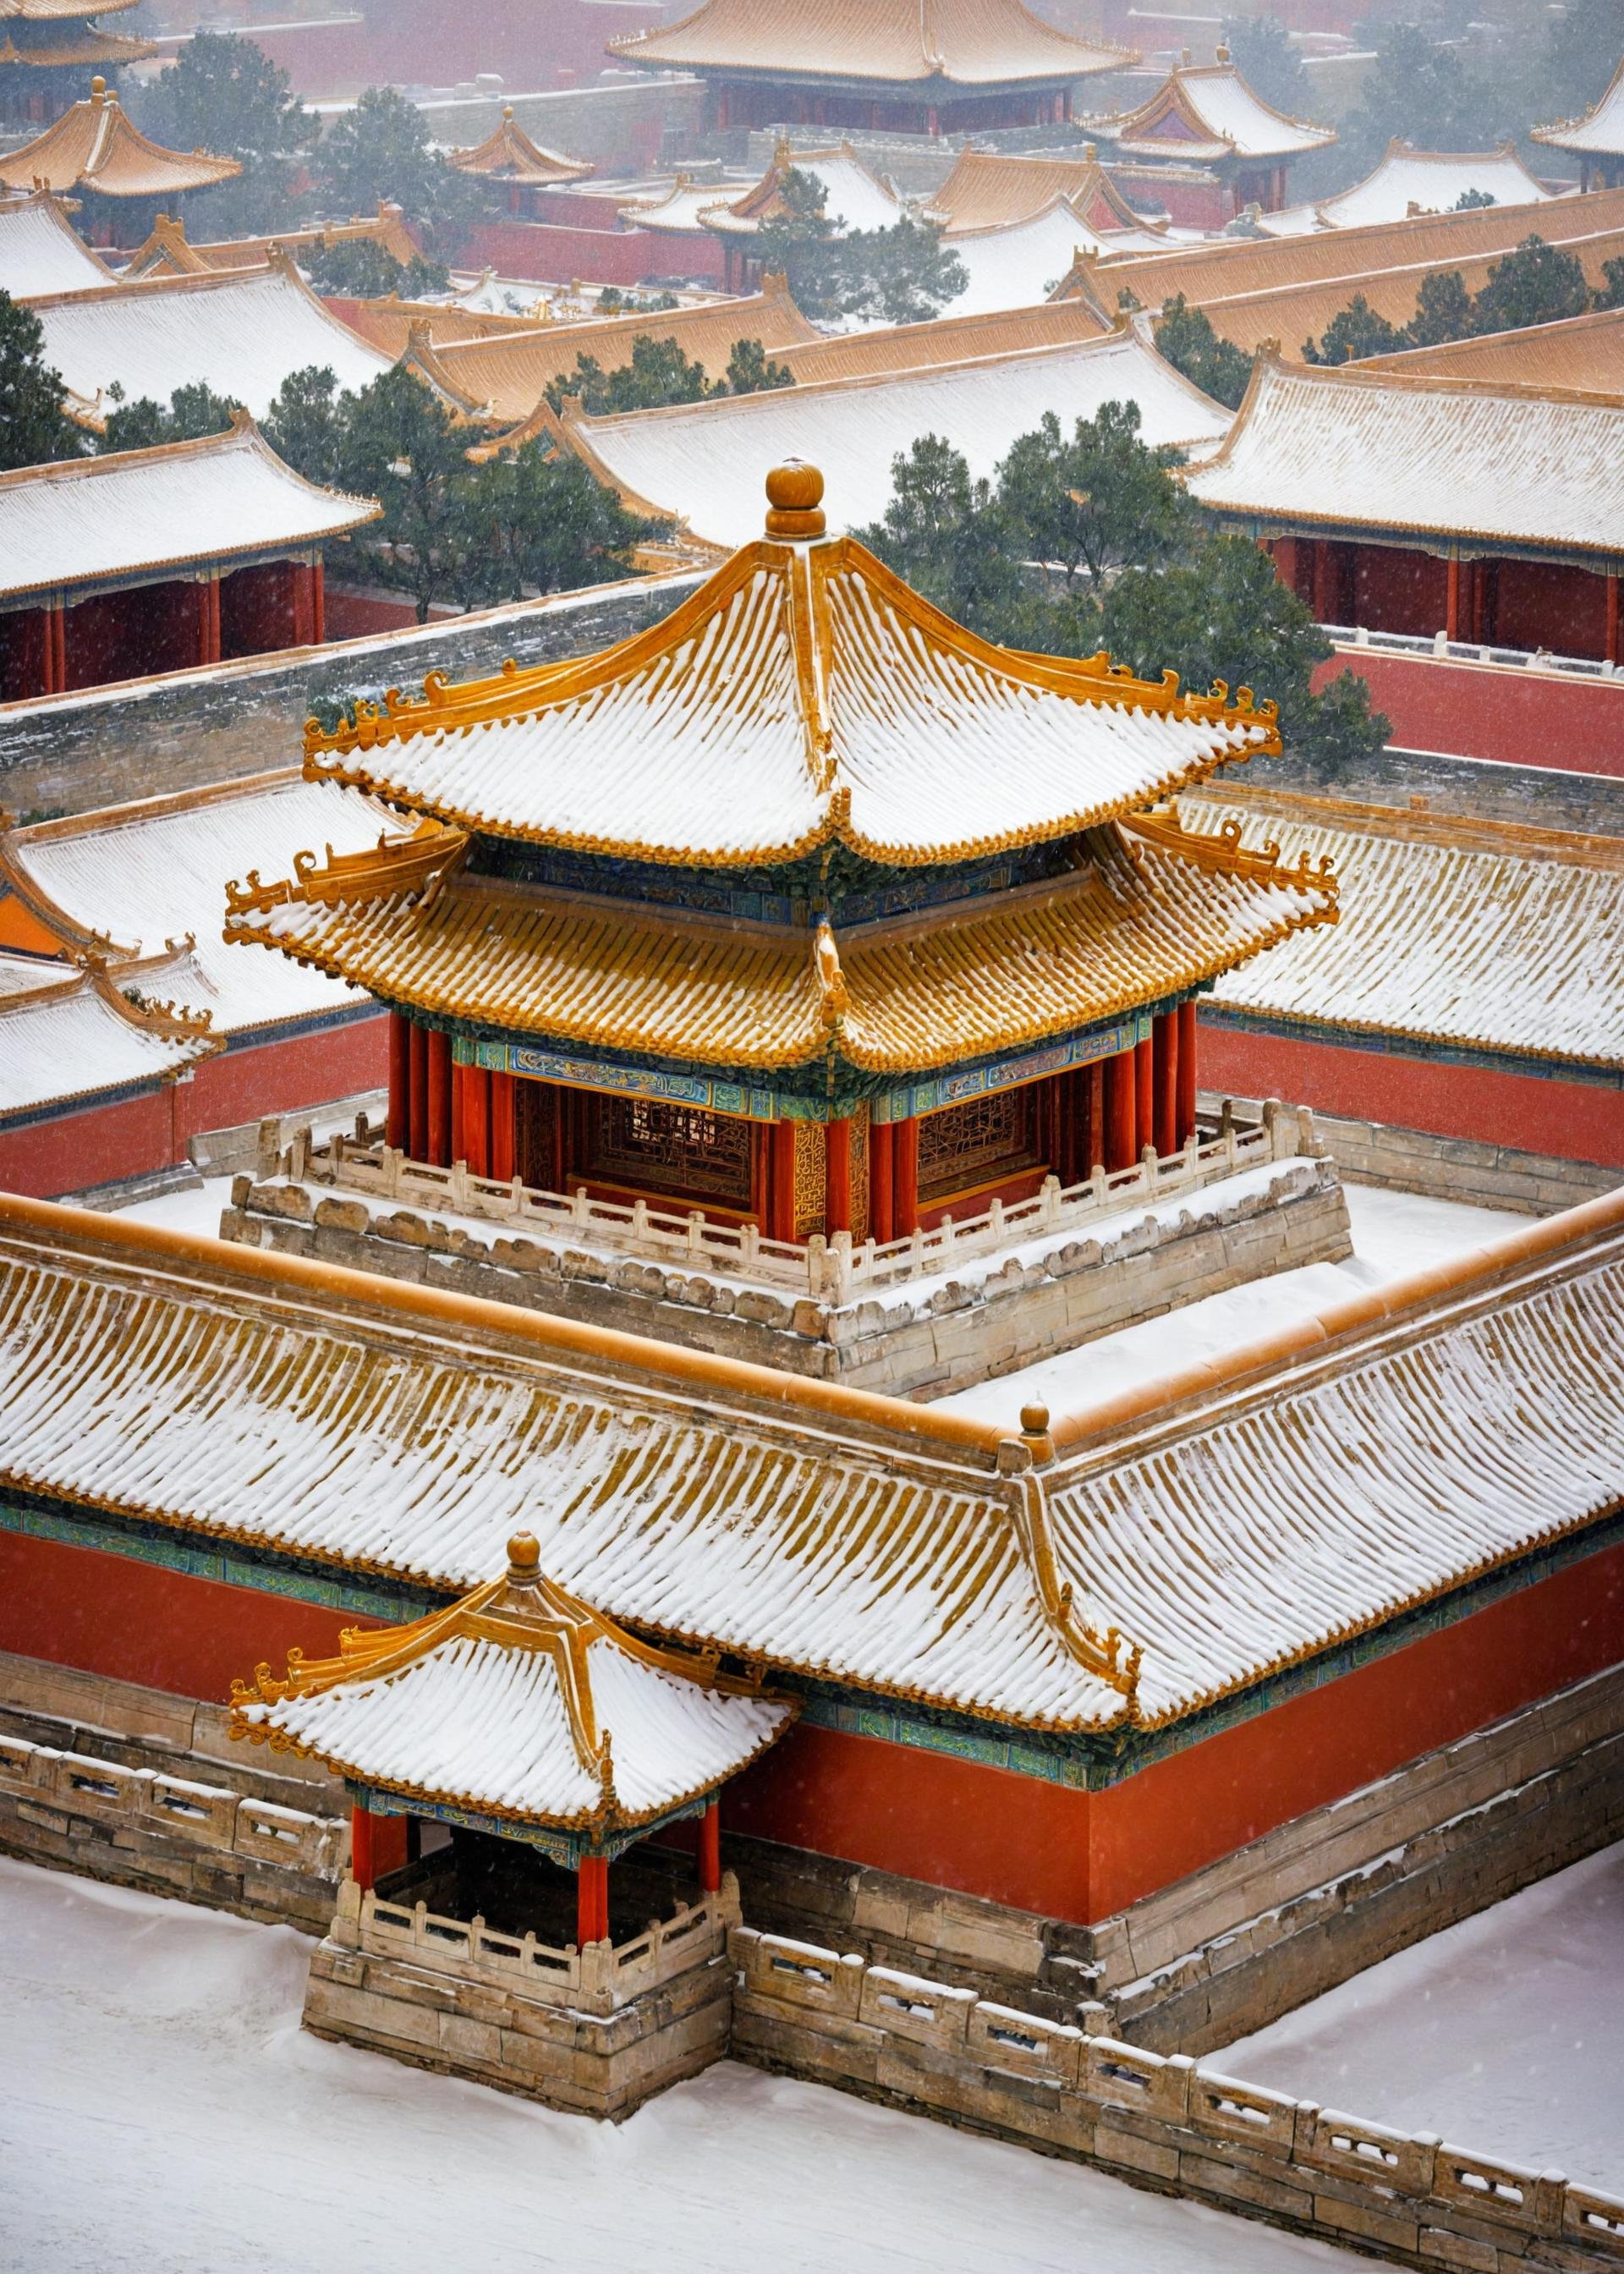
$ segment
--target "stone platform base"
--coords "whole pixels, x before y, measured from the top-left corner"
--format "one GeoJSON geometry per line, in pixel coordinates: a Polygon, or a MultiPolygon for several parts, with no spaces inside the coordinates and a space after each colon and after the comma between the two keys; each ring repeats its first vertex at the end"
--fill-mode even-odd
{"type": "Polygon", "coordinates": [[[602,2017],[535,2002],[507,1991],[342,1946],[328,1937],[313,1952],[303,2018],[304,2026],[321,2037],[350,2043],[438,2073],[458,2075],[560,2108],[618,2122],[653,2095],[710,2066],[726,2053],[732,2024],[733,1965],[722,1953],[602,2017]]]}

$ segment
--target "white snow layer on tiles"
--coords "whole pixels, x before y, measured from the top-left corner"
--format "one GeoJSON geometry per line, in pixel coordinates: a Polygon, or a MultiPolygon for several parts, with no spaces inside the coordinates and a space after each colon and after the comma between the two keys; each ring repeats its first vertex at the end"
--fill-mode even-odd
{"type": "MultiPolygon", "coordinates": [[[[196,1043],[148,1033],[123,1017],[97,994],[88,981],[56,998],[23,1002],[0,995],[0,1114],[16,1113],[132,1083],[155,1081],[186,1065],[198,1055],[196,1043]]],[[[142,986],[151,986],[153,975],[142,973],[142,986]]]]}
{"type": "Polygon", "coordinates": [[[1318,147],[1335,139],[1333,131],[1286,118],[1259,100],[1239,72],[1203,69],[1181,74],[1180,83],[1184,97],[1216,139],[1227,142],[1239,157],[1282,156],[1318,147]]]}
{"type": "MultiPolygon", "coordinates": [[[[1294,821],[1276,825],[1291,858],[1304,847],[1314,862],[1329,855],[1343,889],[1338,924],[1294,935],[1216,985],[1218,1002],[1301,1020],[1618,1065],[1624,1062],[1624,871],[1325,827],[1304,827],[1294,821]],[[1427,911],[1424,924],[1409,919],[1417,907],[1427,911]]],[[[1186,825],[1215,832],[1228,817],[1254,830],[1259,817],[1252,809],[1192,800],[1182,810],[1186,825]]]]}
{"type": "Polygon", "coordinates": [[[973,476],[990,476],[1014,440],[1053,411],[1066,424],[1094,416],[1108,400],[1138,403],[1147,445],[1177,445],[1199,456],[1214,449],[1230,425],[1231,414],[1200,393],[1132,333],[897,374],[822,382],[720,402],[580,421],[578,430],[616,485],[681,518],[697,536],[732,548],[762,534],[762,486],[767,469],[793,455],[822,469],[831,528],[855,528],[881,518],[892,493],[892,461],[925,434],[938,434],[966,456],[973,476]]]}
{"type": "Polygon", "coordinates": [[[158,457],[143,453],[46,464],[0,482],[0,593],[11,593],[283,546],[302,551],[323,538],[340,534],[372,518],[372,503],[309,485],[280,461],[256,433],[229,433],[158,457]]]}
{"type": "Polygon", "coordinates": [[[266,877],[291,876],[296,851],[357,853],[403,825],[385,809],[333,786],[291,780],[207,796],[146,816],[136,810],[102,827],[93,815],[75,825],[14,835],[11,849],[46,895],[81,925],[105,932],[121,947],[150,957],[190,933],[196,945],[144,984],[144,992],[213,1013],[213,1032],[230,1034],[274,1022],[366,1004],[362,990],[283,958],[228,945],[222,939],[226,883],[257,869],[266,877]]]}
{"type": "MultiPolygon", "coordinates": [[[[533,1818],[570,1822],[590,1816],[601,1797],[598,1777],[581,1763],[553,1659],[547,1653],[463,1637],[437,1648],[396,1675],[344,1683],[320,1692],[244,1709],[246,1721],[267,1723],[368,1781],[410,1788],[533,1818]]],[[[651,1813],[725,1781],[753,1756],[783,1724],[789,1709],[766,1700],[721,1695],[639,1661],[605,1637],[589,1645],[586,1669],[599,1730],[613,1734],[614,1788],[621,1811],[628,1818],[651,1813]]]]}
{"type": "MultiPolygon", "coordinates": [[[[684,850],[697,858],[780,852],[813,840],[830,803],[810,772],[786,572],[762,567],[710,613],[688,638],[593,692],[507,720],[414,735],[360,754],[359,765],[440,813],[471,817],[476,826],[517,827],[559,840],[684,850]]],[[[1108,811],[1185,777],[1208,753],[1237,751],[1262,739],[1262,726],[1176,717],[1104,701],[1082,704],[922,639],[855,567],[826,582],[831,637],[824,692],[839,786],[850,789],[852,831],[870,846],[934,848],[996,843],[1082,811],[1108,811]]],[[[266,917],[266,930],[297,937],[307,914],[298,903],[266,917]]]]}
{"type": "Polygon", "coordinates": [[[1624,1845],[1614,1845],[1371,1968],[1252,2036],[1207,2057],[1208,2065],[1265,2087],[1304,2096],[1402,2130],[1427,2130],[1485,2154],[1538,2168],[1558,2168],[1577,2183],[1615,2193],[1624,2187],[1624,2038],[1616,2024],[1624,1974],[1624,1845]]]}
{"type": "Polygon", "coordinates": [[[390,367],[390,359],[353,335],[296,279],[274,267],[215,281],[184,278],[132,285],[42,308],[43,361],[60,373],[68,391],[94,402],[117,381],[129,400],[148,397],[166,404],[177,387],[200,382],[261,418],[288,375],[313,365],[334,369],[340,389],[360,390],[390,367]]]}
{"type": "Polygon", "coordinates": [[[957,256],[966,271],[966,285],[938,312],[943,318],[981,315],[1045,302],[1081,252],[1124,251],[1116,239],[1096,233],[1063,197],[1037,216],[1010,226],[955,235],[945,241],[944,249],[957,256]]]}
{"type": "Polygon", "coordinates": [[[34,991],[54,982],[69,980],[74,975],[75,967],[64,961],[42,957],[32,957],[0,952],[0,997],[34,991]]]}
{"type": "Polygon", "coordinates": [[[1485,534],[1538,545],[1624,553],[1624,402],[1531,398],[1516,393],[1345,369],[1307,372],[1264,361],[1247,409],[1221,454],[1186,478],[1190,493],[1203,505],[1237,512],[1268,512],[1346,525],[1390,526],[1396,508],[1407,528],[1462,536],[1485,534]]]}
{"type": "Polygon", "coordinates": [[[1453,154],[1394,147],[1365,181],[1319,203],[1259,216],[1260,225],[1268,235],[1292,234],[1313,228],[1319,219],[1336,228],[1383,224],[1402,220],[1412,211],[1444,215],[1455,210],[1468,192],[1489,197],[1496,206],[1512,206],[1548,201],[1554,194],[1525,169],[1513,148],[1481,154],[1453,154]]]}
{"type": "Polygon", "coordinates": [[[0,2229],[16,2262],[57,2274],[208,2274],[251,2265],[257,2274],[305,2274],[331,2260],[340,2234],[346,2274],[400,2274],[403,2258],[486,2273],[676,2274],[1077,2274],[1079,2233],[1101,2259],[1139,2274],[1335,2274],[1368,2263],[1322,2245],[818,2087],[725,2063],[659,2097],[620,2127],[602,2126],[305,2035],[297,2025],[311,1945],[299,1934],[0,1859],[0,2229]],[[76,2143],[71,2189],[64,2191],[63,2142],[76,2143]]]}
{"type": "Polygon", "coordinates": [[[58,210],[40,199],[0,202],[0,287],[17,301],[36,297],[101,290],[111,282],[110,273],[61,217],[58,210]]]}
{"type": "Polygon", "coordinates": [[[1620,62],[1605,90],[1590,109],[1577,119],[1539,129],[1536,138],[1567,151],[1609,155],[1624,154],[1624,62],[1620,62]]]}

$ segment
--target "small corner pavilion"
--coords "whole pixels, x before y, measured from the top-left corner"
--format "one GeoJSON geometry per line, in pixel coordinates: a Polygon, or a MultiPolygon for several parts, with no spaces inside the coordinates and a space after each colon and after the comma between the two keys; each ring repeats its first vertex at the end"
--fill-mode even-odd
{"type": "Polygon", "coordinates": [[[388,1143],[416,1160],[628,1208],[664,1206],[793,1244],[820,1237],[884,1243],[1118,1169],[1183,1148],[1195,1130],[1197,994],[1278,939],[1336,915],[1330,878],[1184,825],[1165,801],[1227,762],[1281,747],[1272,704],[1135,679],[1101,654],[1082,660],[1021,655],[982,642],[922,600],[851,537],[826,534],[817,470],[792,463],[769,477],[767,526],[661,623],[597,656],[447,685],[307,731],[305,770],[415,816],[413,833],[372,854],[297,861],[294,878],[229,888],[226,938],[270,948],[361,984],[393,1010],[388,1143]]]}
{"type": "Polygon", "coordinates": [[[511,106],[504,106],[499,124],[482,143],[452,150],[447,162],[455,170],[506,190],[508,212],[515,216],[529,214],[536,217],[535,193],[583,180],[596,171],[594,162],[577,159],[538,145],[519,124],[511,106]]]}
{"type": "MultiPolygon", "coordinates": [[[[0,186],[26,191],[42,186],[59,195],[71,190],[121,203],[176,198],[238,177],[243,170],[239,161],[199,150],[186,154],[169,150],[152,141],[131,123],[116,95],[99,77],[93,79],[88,97],[70,106],[41,135],[0,155],[0,186]]],[[[99,242],[112,243],[114,226],[110,207],[93,217],[91,234],[99,242]]]]}
{"type": "Polygon", "coordinates": [[[339,1659],[308,1662],[295,1650],[282,1681],[263,1666],[231,1691],[231,1736],[317,1758],[345,1780],[353,1803],[350,1877],[358,1897],[417,1856],[426,1823],[449,1827],[456,1916],[513,1922],[515,1932],[546,1925],[551,1879],[537,1858],[575,1875],[575,1949],[611,1939],[609,1863],[683,1818],[695,1818],[701,1896],[720,1891],[719,1798],[721,1786],[783,1736],[800,1711],[796,1701],[763,1691],[760,1680],[722,1673],[716,1654],[688,1654],[648,1645],[542,1575],[537,1539],[522,1532],[510,1540],[506,1574],[444,1609],[406,1625],[343,1632],[339,1659]]]}

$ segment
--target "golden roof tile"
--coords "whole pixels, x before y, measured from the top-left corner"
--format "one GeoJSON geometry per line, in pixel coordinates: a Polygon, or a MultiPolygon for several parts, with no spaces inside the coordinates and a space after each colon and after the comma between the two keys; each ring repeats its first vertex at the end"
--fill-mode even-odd
{"type": "Polygon", "coordinates": [[[1455,378],[1493,386],[1505,384],[1624,398],[1624,307],[1603,309],[1579,317],[1361,359],[1358,369],[1404,375],[1455,378]]]}
{"type": "Polygon", "coordinates": [[[1095,123],[1095,131],[1132,155],[1164,155],[1184,161],[1281,157],[1325,147],[1336,141],[1335,131],[1289,117],[1259,97],[1231,64],[1227,49],[1221,48],[1213,65],[1177,67],[1150,100],[1132,112],[1095,123]]]}
{"type": "Polygon", "coordinates": [[[1072,158],[1021,156],[965,147],[942,186],[929,200],[929,215],[945,223],[948,232],[1013,225],[1037,216],[1058,197],[1064,197],[1090,228],[1101,235],[1131,231],[1135,240],[1148,239],[1164,230],[1167,223],[1149,222],[1131,206],[1097,160],[1093,146],[1086,146],[1083,156],[1072,158]]]}
{"type": "Polygon", "coordinates": [[[1112,327],[1091,305],[1077,297],[1064,301],[848,333],[777,351],[774,358],[787,366],[798,385],[921,370],[1107,337],[1112,327]]]}
{"type": "Polygon", "coordinates": [[[1077,40],[1030,12],[1019,0],[786,0],[769,12],[756,0],[705,0],[693,14],[666,27],[623,35],[606,42],[612,54],[650,68],[756,72],[776,79],[808,77],[897,85],[943,81],[969,87],[1077,79],[1138,60],[1130,51],[1077,40]]]}
{"type": "Polygon", "coordinates": [[[594,162],[561,154],[537,145],[517,123],[512,106],[504,106],[498,126],[479,144],[451,150],[448,162],[455,169],[472,176],[544,185],[563,184],[586,178],[595,171],[594,162]]]}
{"type": "Polygon", "coordinates": [[[79,185],[114,198],[148,198],[212,185],[241,175],[240,162],[199,151],[188,154],[169,151],[151,141],[132,124],[100,78],[93,79],[90,97],[73,105],[36,139],[0,155],[0,184],[24,191],[42,184],[59,192],[79,185]]]}

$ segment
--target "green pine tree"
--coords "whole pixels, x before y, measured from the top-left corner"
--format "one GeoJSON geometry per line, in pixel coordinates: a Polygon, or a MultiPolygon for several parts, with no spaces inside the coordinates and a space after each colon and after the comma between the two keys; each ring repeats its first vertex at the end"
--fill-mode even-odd
{"type": "Polygon", "coordinates": [[[87,439],[63,411],[64,386],[59,373],[43,361],[43,329],[36,314],[0,289],[0,471],[84,456],[87,439]]]}
{"type": "Polygon", "coordinates": [[[1205,311],[1189,306],[1182,292],[1165,304],[1155,327],[1155,345],[1162,357],[1210,397],[1231,409],[1237,409],[1250,383],[1253,360],[1230,341],[1220,337],[1205,311]]]}

